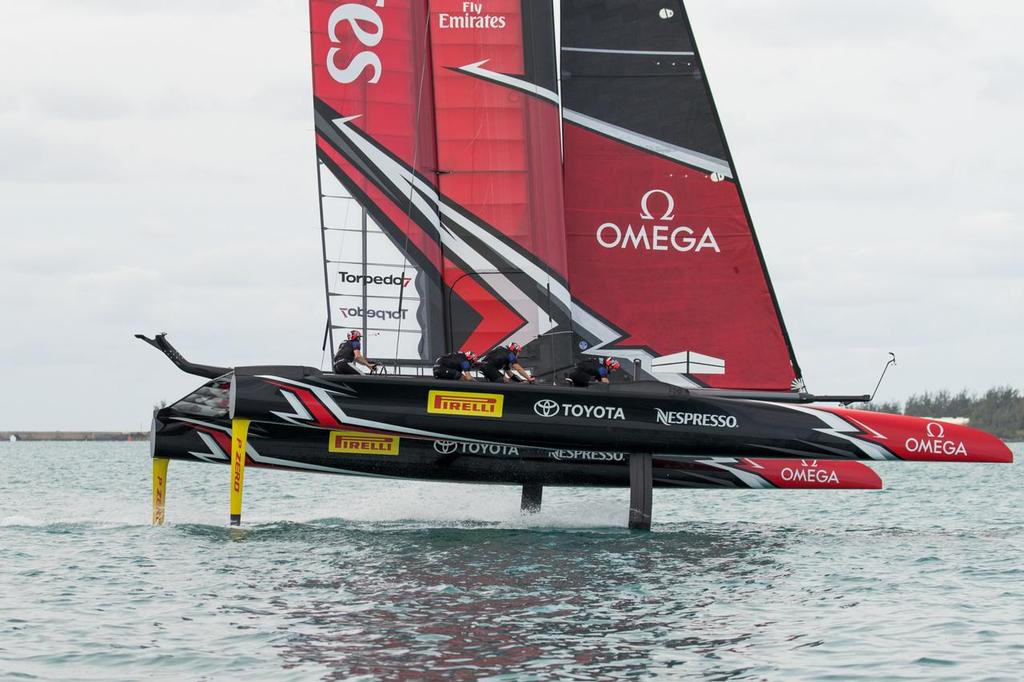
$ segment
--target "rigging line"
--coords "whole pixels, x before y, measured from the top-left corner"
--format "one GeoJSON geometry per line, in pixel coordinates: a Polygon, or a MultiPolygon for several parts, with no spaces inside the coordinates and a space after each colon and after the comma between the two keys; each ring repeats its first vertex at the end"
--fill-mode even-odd
{"type": "MultiPolygon", "coordinates": [[[[565,190],[564,186],[565,168],[565,143],[564,102],[562,98],[562,59],[563,39],[560,22],[552,26],[552,45],[554,52],[555,66],[555,92],[557,96],[558,123],[557,132],[559,151],[559,168],[561,175],[560,180],[563,184],[561,213],[562,217],[562,245],[566,260],[566,273],[568,277],[568,232],[565,220],[565,190]]],[[[568,280],[566,283],[568,311],[569,349],[570,357],[574,356],[573,341],[576,332],[573,300],[568,280]]],[[[548,290],[550,298],[551,276],[549,271],[548,276],[548,290]]],[[[555,381],[555,373],[552,372],[553,384],[555,381]]]]}
{"type": "MultiPolygon", "coordinates": [[[[342,231],[337,251],[337,260],[328,260],[327,262],[331,264],[348,264],[357,265],[360,263],[346,263],[342,258],[346,252],[346,236],[351,230],[342,231]]],[[[342,219],[342,225],[348,225],[351,209],[354,203],[358,205],[358,203],[351,195],[345,203],[345,213],[342,219]]],[[[338,284],[338,276],[341,272],[336,272],[333,282],[329,284],[329,288],[336,288],[338,284]]],[[[330,228],[323,228],[325,230],[330,228]]]]}
{"type": "MultiPolygon", "coordinates": [[[[321,239],[323,263],[323,269],[325,292],[325,298],[327,317],[327,335],[333,350],[333,333],[332,329],[333,324],[330,297],[330,281],[328,271],[328,258],[324,217],[322,174],[324,166],[319,157],[318,152],[315,159],[316,165],[317,189],[319,198],[318,203],[320,223],[321,239]]],[[[324,359],[322,356],[321,361],[321,370],[324,366],[324,359]]]]}
{"type": "MultiPolygon", "coordinates": [[[[429,55],[429,44],[430,10],[428,5],[424,19],[422,44],[425,58],[421,59],[421,67],[419,81],[416,93],[416,113],[414,119],[414,126],[419,126],[423,96],[423,89],[427,64],[432,60],[425,57],[429,55]]],[[[405,231],[405,243],[402,252],[403,258],[402,275],[403,279],[407,273],[408,258],[410,239],[410,231],[412,200],[415,182],[409,182],[409,194],[407,198],[405,231]]],[[[400,347],[403,321],[401,315],[404,291],[404,286],[399,292],[396,311],[399,316],[395,344],[394,356],[396,360],[395,373],[399,372],[397,363],[400,347]]],[[[414,175],[418,168],[418,157],[420,149],[420,137],[418,128],[414,128],[414,141],[412,163],[412,170],[414,175]]],[[[366,285],[364,280],[364,289],[366,285]]]]}

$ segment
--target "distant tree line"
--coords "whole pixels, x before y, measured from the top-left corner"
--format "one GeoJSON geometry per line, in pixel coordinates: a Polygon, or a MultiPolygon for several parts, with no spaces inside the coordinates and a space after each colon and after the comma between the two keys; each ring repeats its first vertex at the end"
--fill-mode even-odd
{"type": "Polygon", "coordinates": [[[948,418],[953,417],[966,417],[970,419],[970,425],[996,435],[1005,440],[1024,441],[1024,395],[1017,389],[1007,386],[993,388],[980,395],[965,390],[955,393],[948,391],[929,392],[912,396],[903,404],[896,402],[874,403],[858,406],[862,409],[921,417],[948,418]]]}

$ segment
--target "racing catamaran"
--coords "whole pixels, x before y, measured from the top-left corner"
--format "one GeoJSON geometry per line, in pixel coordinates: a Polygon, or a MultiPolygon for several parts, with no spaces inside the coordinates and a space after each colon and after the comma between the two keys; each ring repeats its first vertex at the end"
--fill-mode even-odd
{"type": "Polygon", "coordinates": [[[326,344],[339,329],[359,329],[367,356],[384,361],[390,375],[341,376],[304,366],[219,367],[189,363],[161,335],[147,340],[185,371],[208,379],[199,389],[153,415],[154,522],[162,522],[169,459],[231,463],[231,523],[240,523],[244,468],[249,466],[358,475],[521,485],[524,509],[538,509],[544,486],[630,486],[630,528],[650,529],[653,488],[879,488],[882,482],[862,461],[1011,462],[1011,451],[997,438],[965,426],[838,407],[869,396],[815,396],[807,392],[762,255],[682,1],[561,0],[561,48],[551,0],[310,0],[314,111],[327,316],[326,344]],[[456,349],[484,350],[514,341],[525,346],[521,359],[540,380],[536,385],[444,382],[426,376],[433,358],[456,349]],[[629,369],[613,384],[574,390],[560,382],[565,371],[585,356],[615,357],[629,369]]]}

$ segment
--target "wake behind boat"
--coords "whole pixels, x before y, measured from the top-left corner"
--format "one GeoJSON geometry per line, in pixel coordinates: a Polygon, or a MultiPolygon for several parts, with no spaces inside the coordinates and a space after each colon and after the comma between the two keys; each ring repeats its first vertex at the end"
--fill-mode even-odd
{"type": "Polygon", "coordinates": [[[154,519],[162,521],[168,459],[232,463],[232,522],[240,522],[244,465],[405,478],[523,485],[524,508],[537,508],[545,485],[630,486],[630,527],[650,529],[653,487],[876,488],[881,481],[859,461],[1010,462],[1011,452],[998,439],[965,426],[830,406],[863,401],[867,396],[816,396],[808,394],[758,242],[682,2],[562,0],[560,49],[550,0],[460,2],[427,0],[375,2],[310,0],[314,106],[329,344],[337,330],[358,330],[363,352],[391,369],[393,375],[343,376],[301,366],[219,367],[188,363],[162,336],[149,340],[183,369],[210,381],[153,418],[154,519]],[[541,381],[537,385],[446,381],[421,376],[436,357],[459,350],[485,351],[515,343],[524,346],[521,359],[541,381]],[[581,358],[608,358],[627,368],[610,384],[571,389],[561,379],[581,358]]]}

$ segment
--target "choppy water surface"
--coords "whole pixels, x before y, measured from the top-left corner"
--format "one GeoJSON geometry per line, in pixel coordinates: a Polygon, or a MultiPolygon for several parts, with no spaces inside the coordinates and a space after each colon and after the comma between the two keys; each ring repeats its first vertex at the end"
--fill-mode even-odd
{"type": "Polygon", "coordinates": [[[0,676],[17,678],[138,679],[480,678],[527,679],[683,677],[700,674],[715,679],[1019,679],[1024,668],[1024,467],[880,464],[888,490],[875,493],[657,491],[653,535],[625,531],[627,492],[548,489],[542,515],[521,518],[516,488],[462,486],[247,471],[245,528],[226,529],[228,468],[171,462],[167,527],[149,527],[149,458],[146,444],[0,443],[0,676]]]}

